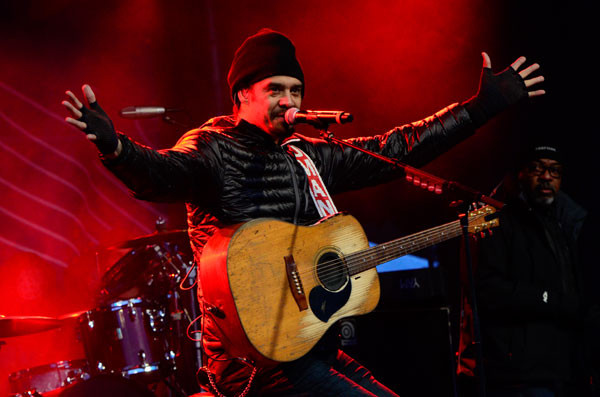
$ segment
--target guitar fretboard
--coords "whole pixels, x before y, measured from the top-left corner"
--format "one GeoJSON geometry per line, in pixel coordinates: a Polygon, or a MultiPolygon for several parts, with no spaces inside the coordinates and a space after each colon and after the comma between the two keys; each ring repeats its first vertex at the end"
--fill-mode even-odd
{"type": "Polygon", "coordinates": [[[384,243],[359,252],[354,253],[346,256],[345,259],[350,275],[354,275],[396,258],[412,253],[458,236],[462,233],[460,223],[458,220],[429,229],[421,232],[384,243]]]}

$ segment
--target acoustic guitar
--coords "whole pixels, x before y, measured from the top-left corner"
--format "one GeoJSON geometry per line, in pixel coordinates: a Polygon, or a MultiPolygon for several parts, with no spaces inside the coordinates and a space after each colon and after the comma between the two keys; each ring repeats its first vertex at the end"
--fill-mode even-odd
{"type": "MultiPolygon", "coordinates": [[[[346,214],[337,214],[310,226],[299,226],[277,220],[263,218],[221,229],[210,239],[204,249],[199,269],[205,306],[221,333],[220,337],[229,354],[257,363],[287,362],[300,358],[312,348],[331,325],[341,318],[365,314],[373,310],[378,303],[380,294],[377,265],[461,235],[462,228],[459,220],[375,246],[371,248],[362,227],[354,217],[346,214]]],[[[493,216],[495,209],[488,206],[468,213],[469,233],[477,233],[499,225],[497,217],[493,216]]]]}

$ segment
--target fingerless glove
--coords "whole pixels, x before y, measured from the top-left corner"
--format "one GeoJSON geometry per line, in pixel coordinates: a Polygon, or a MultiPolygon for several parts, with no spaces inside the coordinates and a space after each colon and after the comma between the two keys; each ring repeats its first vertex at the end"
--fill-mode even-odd
{"type": "Polygon", "coordinates": [[[483,68],[477,94],[463,104],[471,117],[475,127],[478,128],[494,116],[510,106],[528,96],[525,84],[523,79],[511,66],[506,69],[498,74],[493,74],[491,68],[483,68]]]}
{"type": "Polygon", "coordinates": [[[97,102],[92,102],[89,109],[84,106],[79,110],[82,112],[82,116],[78,120],[86,123],[87,127],[84,131],[87,134],[92,134],[96,136],[96,138],[93,142],[102,154],[110,154],[114,152],[118,145],[118,138],[112,122],[108,116],[103,110],[97,102]]]}

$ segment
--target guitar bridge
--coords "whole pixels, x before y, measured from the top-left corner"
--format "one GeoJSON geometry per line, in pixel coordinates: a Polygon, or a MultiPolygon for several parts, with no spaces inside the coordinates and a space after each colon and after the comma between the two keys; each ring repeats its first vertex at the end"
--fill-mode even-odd
{"type": "Polygon", "coordinates": [[[306,297],[300,276],[298,272],[297,266],[292,255],[283,257],[286,265],[286,272],[291,292],[298,306],[300,311],[306,310],[308,306],[306,297]]]}

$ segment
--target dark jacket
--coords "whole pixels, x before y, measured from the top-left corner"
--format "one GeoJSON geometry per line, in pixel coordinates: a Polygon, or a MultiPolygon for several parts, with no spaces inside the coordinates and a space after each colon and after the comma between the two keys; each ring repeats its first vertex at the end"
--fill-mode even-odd
{"type": "Polygon", "coordinates": [[[577,255],[576,241],[585,217],[585,211],[564,194],[559,193],[553,205],[547,209],[532,208],[521,199],[513,199],[500,213],[500,225],[489,238],[480,241],[480,255],[476,278],[476,284],[481,321],[486,377],[491,384],[498,383],[505,385],[527,382],[571,381],[579,360],[583,305],[582,272],[577,255]]]}
{"type": "MultiPolygon", "coordinates": [[[[197,261],[208,238],[222,225],[237,223],[261,217],[272,217],[299,224],[308,224],[317,221],[319,216],[310,195],[305,172],[287,147],[276,144],[270,136],[255,126],[243,121],[236,125],[232,117],[219,117],[210,120],[198,129],[187,132],[172,149],[155,151],[135,143],[121,135],[123,151],[116,160],[105,160],[106,166],[126,184],[137,198],[155,201],[185,202],[188,210],[188,226],[192,246],[197,261]]],[[[474,129],[468,112],[461,105],[453,105],[423,120],[395,128],[385,134],[366,138],[351,139],[351,143],[416,166],[421,166],[472,134],[474,129]]],[[[388,181],[400,175],[392,167],[359,151],[321,140],[294,135],[291,143],[306,153],[313,161],[331,195],[388,181]]],[[[216,374],[220,390],[235,392],[249,377],[249,368],[234,362],[213,361],[208,359],[210,371],[216,374]]],[[[207,352],[225,357],[223,346],[213,331],[210,316],[206,316],[204,324],[203,345],[207,352]]]]}
{"type": "MultiPolygon", "coordinates": [[[[210,120],[200,127],[185,134],[172,149],[155,151],[133,142],[123,135],[119,135],[124,149],[116,160],[104,160],[106,166],[129,187],[136,198],[152,201],[183,202],[187,204],[189,233],[197,260],[207,239],[222,225],[242,222],[261,217],[271,217],[301,224],[313,223],[319,218],[308,189],[305,172],[286,148],[277,144],[262,130],[244,121],[236,126],[233,117],[218,117],[210,120]]],[[[352,143],[416,166],[422,166],[473,133],[469,114],[462,106],[453,105],[423,120],[395,128],[385,134],[366,138],[350,139],[352,143]]],[[[304,151],[313,160],[331,195],[388,181],[399,175],[390,166],[353,149],[294,134],[292,144],[304,151]]]]}

